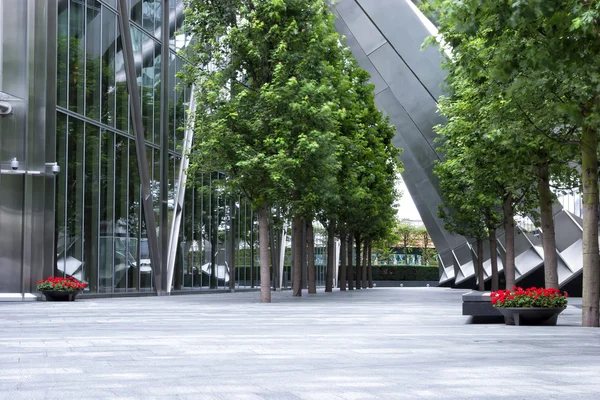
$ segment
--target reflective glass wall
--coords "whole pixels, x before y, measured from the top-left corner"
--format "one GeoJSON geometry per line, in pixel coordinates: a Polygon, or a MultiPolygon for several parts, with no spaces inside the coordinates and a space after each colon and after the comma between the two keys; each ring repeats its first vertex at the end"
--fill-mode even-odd
{"type": "MultiPolygon", "coordinates": [[[[149,235],[159,233],[147,231],[142,205],[140,177],[127,83],[116,0],[59,0],[57,5],[56,64],[56,156],[63,172],[58,176],[56,190],[56,274],[75,277],[89,284],[89,293],[154,291],[154,281],[148,239],[149,235]]],[[[155,219],[158,224],[161,184],[168,184],[169,222],[173,212],[190,90],[179,86],[176,74],[186,62],[176,54],[190,39],[177,33],[183,21],[183,3],[179,0],[170,2],[169,75],[169,182],[161,182],[160,114],[161,110],[161,38],[161,0],[128,0],[137,85],[141,103],[141,113],[155,219]]],[[[257,237],[252,231],[254,215],[244,200],[227,198],[214,188],[214,181],[223,177],[216,174],[195,179],[199,187],[186,190],[173,285],[174,289],[211,288],[228,287],[230,274],[241,275],[232,268],[236,256],[244,276],[253,275],[258,282],[258,273],[250,271],[250,248],[257,237]]]]}

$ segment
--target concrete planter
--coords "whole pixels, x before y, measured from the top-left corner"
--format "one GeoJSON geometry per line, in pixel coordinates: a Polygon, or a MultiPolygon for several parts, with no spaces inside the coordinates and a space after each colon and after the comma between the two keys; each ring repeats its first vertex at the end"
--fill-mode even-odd
{"type": "Polygon", "coordinates": [[[559,314],[566,309],[566,307],[546,308],[541,307],[537,308],[500,307],[497,307],[498,310],[504,317],[506,325],[534,325],[555,326],[557,323],[557,319],[559,314]]]}
{"type": "Polygon", "coordinates": [[[60,291],[46,290],[42,290],[42,292],[46,298],[46,301],[74,301],[76,297],[81,291],[60,291]]]}

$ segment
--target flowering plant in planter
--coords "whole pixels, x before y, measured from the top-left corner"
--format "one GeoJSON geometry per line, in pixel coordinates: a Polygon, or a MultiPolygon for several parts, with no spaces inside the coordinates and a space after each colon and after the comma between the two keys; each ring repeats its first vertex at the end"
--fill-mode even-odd
{"type": "Polygon", "coordinates": [[[52,291],[71,292],[80,291],[86,288],[87,284],[79,282],[77,279],[70,277],[66,278],[54,277],[50,277],[44,280],[37,282],[37,290],[42,291],[52,291]]]}
{"type": "Polygon", "coordinates": [[[491,293],[491,299],[492,303],[495,307],[528,308],[559,308],[567,306],[568,293],[552,288],[540,288],[532,287],[524,290],[520,287],[513,287],[513,290],[500,290],[491,293]]]}

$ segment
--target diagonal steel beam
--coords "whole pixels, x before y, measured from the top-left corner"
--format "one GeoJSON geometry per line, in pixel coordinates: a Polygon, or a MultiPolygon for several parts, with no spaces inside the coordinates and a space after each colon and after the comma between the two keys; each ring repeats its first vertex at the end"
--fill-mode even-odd
{"type": "MultiPolygon", "coordinates": [[[[161,82],[160,105],[160,141],[161,153],[160,176],[161,183],[160,188],[160,194],[159,231],[161,260],[168,261],[169,245],[169,213],[168,209],[169,193],[169,135],[173,133],[169,131],[169,58],[169,45],[170,33],[169,19],[169,0],[162,0],[162,12],[161,47],[161,82]]],[[[161,287],[164,288],[165,293],[170,293],[171,285],[168,278],[168,274],[166,272],[162,277],[161,287]]],[[[168,264],[166,268],[168,271],[168,264]]]]}
{"type": "Polygon", "coordinates": [[[182,157],[179,170],[177,189],[174,213],[172,218],[167,259],[167,278],[166,291],[170,293],[174,276],[174,269],[178,242],[181,222],[183,212],[185,193],[187,182],[187,172],[189,165],[189,154],[191,150],[194,132],[195,115],[196,111],[195,88],[193,85],[191,91],[188,116],[182,153],[182,157]]]}
{"type": "Polygon", "coordinates": [[[122,44],[123,50],[123,54],[127,85],[130,97],[130,106],[133,130],[134,130],[137,159],[141,183],[142,201],[146,226],[151,263],[154,279],[155,287],[157,295],[164,294],[164,289],[161,259],[159,251],[155,217],[150,182],[144,133],[142,120],[141,105],[139,91],[137,83],[128,9],[127,4],[127,0],[118,0],[118,13],[122,44]]]}

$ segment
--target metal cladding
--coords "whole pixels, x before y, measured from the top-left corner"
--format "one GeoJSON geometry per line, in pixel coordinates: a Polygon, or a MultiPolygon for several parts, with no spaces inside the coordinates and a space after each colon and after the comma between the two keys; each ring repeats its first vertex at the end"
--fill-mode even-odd
{"type": "Polygon", "coordinates": [[[437,179],[433,173],[434,162],[441,157],[436,151],[434,126],[445,121],[437,112],[437,100],[442,93],[441,87],[445,74],[440,65],[443,59],[438,50],[432,47],[423,50],[422,45],[426,37],[430,36],[435,30],[431,23],[419,12],[412,2],[405,0],[383,0],[376,2],[361,0],[342,0],[333,8],[337,14],[336,27],[340,33],[346,37],[346,41],[362,68],[371,73],[371,81],[375,86],[375,99],[380,110],[390,117],[391,121],[398,128],[393,144],[404,149],[401,159],[404,166],[403,178],[407,187],[441,257],[441,273],[443,282],[452,280],[458,267],[457,261],[451,250],[467,243],[465,238],[450,233],[444,229],[444,223],[437,215],[438,206],[441,202],[437,179]]]}
{"type": "MultiPolygon", "coordinates": [[[[476,283],[475,265],[476,261],[475,245],[462,236],[454,235],[444,229],[444,223],[437,215],[438,205],[442,203],[437,177],[433,173],[434,163],[442,158],[436,150],[434,126],[445,121],[437,112],[437,100],[441,94],[445,73],[440,66],[444,58],[436,47],[421,48],[425,39],[438,31],[410,0],[380,0],[376,2],[365,0],[340,0],[333,8],[337,15],[336,26],[339,33],[346,37],[346,43],[350,48],[361,67],[371,74],[371,82],[375,87],[375,100],[380,110],[390,117],[397,130],[393,143],[405,150],[400,157],[404,165],[403,179],[439,254],[440,270],[440,284],[461,287],[473,287],[476,283]]],[[[576,287],[575,278],[581,275],[581,224],[574,215],[557,206],[555,216],[559,259],[559,282],[562,288],[570,284],[576,287]]],[[[516,279],[518,283],[543,285],[543,251],[540,237],[517,228],[515,234],[516,279]]],[[[498,270],[502,272],[505,253],[504,232],[498,232],[498,270]]],[[[484,275],[487,282],[491,277],[491,266],[489,244],[486,240],[484,247],[484,275]]]]}

